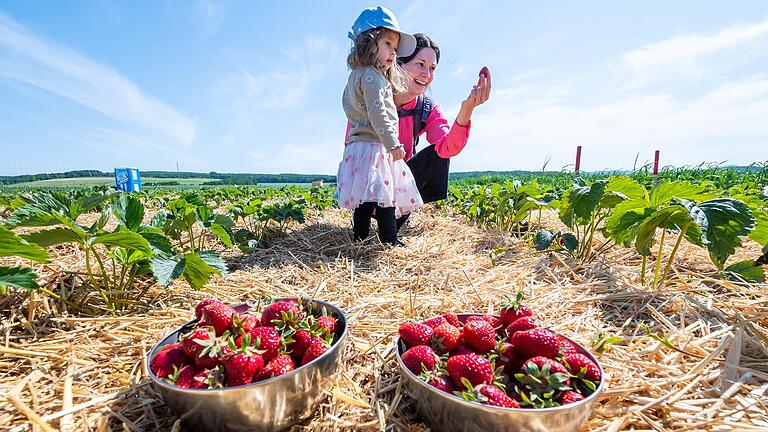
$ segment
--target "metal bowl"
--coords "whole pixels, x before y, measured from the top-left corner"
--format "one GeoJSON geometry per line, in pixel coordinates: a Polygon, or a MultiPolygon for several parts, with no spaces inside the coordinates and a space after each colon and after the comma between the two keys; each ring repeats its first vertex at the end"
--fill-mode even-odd
{"type": "MultiPolygon", "coordinates": [[[[146,361],[146,372],[169,406],[184,422],[187,429],[210,431],[277,431],[289,428],[312,415],[327,390],[333,386],[332,376],[335,374],[348,332],[348,324],[345,314],[337,306],[313,299],[310,304],[315,313],[324,307],[336,315],[338,328],[336,340],[324,355],[286,374],[244,386],[218,389],[186,389],[177,387],[157,377],[148,367],[151,358],[165,345],[177,342],[179,335],[194,327],[198,320],[190,321],[161,340],[150,352],[146,361]]],[[[278,300],[298,300],[295,298],[279,298],[278,300]]],[[[234,307],[242,309],[245,303],[234,307]]]]}
{"type": "MultiPolygon", "coordinates": [[[[501,432],[515,431],[538,432],[564,432],[577,431],[590,415],[594,405],[605,386],[605,379],[603,369],[595,357],[581,345],[566,337],[570,341],[576,345],[580,352],[586,355],[597,364],[603,378],[594,393],[582,401],[562,406],[549,408],[522,408],[518,409],[495,407],[465,400],[457,396],[446,393],[431,386],[421,380],[404,365],[401,356],[407,348],[401,340],[397,340],[397,357],[408,393],[416,402],[417,408],[423,419],[429,423],[434,431],[460,431],[501,432]]],[[[467,317],[481,314],[458,314],[463,322],[467,317]]]]}

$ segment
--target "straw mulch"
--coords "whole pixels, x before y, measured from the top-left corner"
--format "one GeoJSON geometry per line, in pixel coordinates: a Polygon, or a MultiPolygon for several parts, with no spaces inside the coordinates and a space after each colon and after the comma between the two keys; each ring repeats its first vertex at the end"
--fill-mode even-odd
{"type": "MultiPolygon", "coordinates": [[[[640,258],[630,249],[615,248],[592,264],[582,267],[557,254],[535,253],[515,237],[473,226],[440,210],[427,208],[413,216],[413,227],[404,232],[405,248],[349,244],[349,213],[331,209],[273,243],[271,248],[246,256],[228,252],[230,275],[214,279],[205,292],[192,292],[185,283],[175,282],[170,288],[152,287],[146,300],[115,317],[99,307],[98,298],[87,298],[93,316],[69,313],[66,306],[41,293],[15,294],[0,300],[2,343],[0,350],[0,430],[25,431],[184,430],[149,383],[144,371],[145,354],[158,339],[189,319],[196,302],[211,295],[233,303],[265,296],[309,295],[338,304],[350,317],[351,332],[336,386],[312,418],[293,429],[297,431],[387,430],[426,431],[401,385],[392,342],[400,323],[445,312],[496,312],[502,294],[523,290],[539,322],[589,345],[596,337],[617,337],[598,355],[608,375],[608,384],[584,430],[768,430],[768,292],[765,286],[741,286],[708,278],[713,269],[703,251],[684,245],[668,285],[657,291],[639,285],[640,258]],[[643,323],[672,343],[673,349],[647,336],[639,327],[643,323]]],[[[82,258],[73,247],[60,247],[53,264],[37,267],[51,291],[78,294],[79,278],[61,271],[80,269],[82,258]]],[[[751,243],[738,253],[749,258],[760,249],[751,243]]]]}

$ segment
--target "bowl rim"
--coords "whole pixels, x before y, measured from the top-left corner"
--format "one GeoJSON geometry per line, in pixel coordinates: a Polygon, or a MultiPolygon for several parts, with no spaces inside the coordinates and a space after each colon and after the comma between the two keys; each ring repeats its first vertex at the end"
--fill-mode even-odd
{"type": "MultiPolygon", "coordinates": [[[[166,345],[166,341],[180,332],[192,324],[200,320],[196,318],[188,321],[160,339],[152,348],[148,353],[145,360],[144,370],[154,384],[169,390],[178,392],[200,394],[210,394],[219,393],[225,391],[232,391],[247,390],[274,382],[282,378],[286,378],[295,375],[307,366],[319,361],[337,349],[346,338],[349,332],[349,323],[346,315],[341,308],[331,303],[322,300],[299,297],[274,297],[274,301],[302,300],[306,300],[310,303],[318,303],[330,308],[343,320],[344,324],[343,330],[341,334],[330,347],[326,353],[306,364],[302,365],[287,373],[264,380],[239,386],[218,388],[214,389],[195,389],[178,387],[155,375],[149,367],[150,361],[153,355],[162,346],[166,345]]],[[[247,305],[248,301],[231,306],[234,308],[238,306],[247,305]]]]}
{"type": "MultiPolygon", "coordinates": [[[[453,394],[447,393],[428,384],[422,380],[405,366],[401,357],[401,345],[405,348],[405,343],[398,337],[395,342],[395,351],[398,363],[402,373],[410,380],[416,382],[422,387],[435,394],[457,403],[462,403],[470,407],[494,411],[501,413],[535,413],[567,411],[594,402],[604,389],[606,381],[605,377],[605,373],[599,361],[590,351],[580,344],[567,336],[557,333],[558,334],[577,346],[581,352],[594,361],[601,373],[601,378],[600,383],[592,394],[585,398],[584,400],[569,404],[555,407],[535,408],[515,408],[499,407],[466,400],[453,394]]],[[[490,316],[499,318],[499,315],[480,313],[460,313],[456,315],[460,318],[466,318],[472,316],[490,316]]],[[[437,317],[437,316],[424,319],[426,320],[437,317]]]]}

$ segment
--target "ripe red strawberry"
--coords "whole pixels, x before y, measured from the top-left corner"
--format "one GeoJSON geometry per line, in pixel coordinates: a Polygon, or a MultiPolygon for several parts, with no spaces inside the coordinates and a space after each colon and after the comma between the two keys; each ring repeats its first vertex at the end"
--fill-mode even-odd
{"type": "Polygon", "coordinates": [[[297,301],[291,300],[287,300],[285,301],[277,301],[265,307],[262,312],[261,323],[262,326],[274,326],[282,324],[294,324],[300,320],[302,315],[297,301]]]}
{"type": "Polygon", "coordinates": [[[574,376],[591,381],[595,384],[599,383],[601,379],[601,374],[599,369],[596,364],[589,359],[586,355],[578,353],[565,355],[562,362],[574,376]]]}
{"type": "Polygon", "coordinates": [[[233,351],[225,339],[213,339],[211,344],[207,346],[200,352],[198,356],[194,358],[195,364],[198,369],[212,369],[222,362],[233,352],[233,351]]]}
{"type": "Polygon", "coordinates": [[[451,324],[460,329],[463,327],[463,324],[456,314],[451,312],[443,314],[443,317],[451,324]]]}
{"type": "Polygon", "coordinates": [[[452,395],[455,389],[452,379],[447,375],[443,373],[438,373],[427,381],[427,384],[452,395]]]}
{"type": "Polygon", "coordinates": [[[173,343],[165,346],[150,360],[150,369],[154,374],[160,378],[165,378],[171,376],[175,370],[178,370],[189,362],[181,344],[177,343],[173,343]]]}
{"type": "Polygon", "coordinates": [[[298,329],[291,337],[293,342],[287,346],[293,356],[300,359],[315,337],[308,330],[298,329]]]}
{"type": "Polygon", "coordinates": [[[230,356],[226,361],[225,366],[225,370],[227,387],[239,386],[249,384],[253,381],[254,376],[261,372],[264,365],[264,361],[261,355],[255,353],[251,354],[242,352],[230,356]]]}
{"type": "Polygon", "coordinates": [[[318,317],[316,321],[318,329],[325,329],[326,332],[332,335],[336,333],[337,327],[337,319],[331,316],[325,315],[318,317]]]}
{"type": "Polygon", "coordinates": [[[519,356],[511,343],[507,342],[501,342],[497,347],[498,356],[495,365],[497,367],[503,367],[503,371],[509,375],[514,375],[523,363],[525,359],[519,356]]]}
{"type": "Polygon", "coordinates": [[[404,352],[401,357],[404,365],[412,372],[418,376],[424,372],[424,367],[428,371],[434,370],[437,360],[437,356],[431,347],[424,345],[419,345],[411,348],[404,352]]]}
{"type": "Polygon", "coordinates": [[[199,302],[195,308],[195,315],[198,320],[202,317],[202,312],[205,307],[211,304],[223,304],[223,303],[216,299],[209,298],[211,299],[205,299],[199,302]]]}
{"type": "Polygon", "coordinates": [[[489,322],[482,320],[473,320],[465,323],[462,333],[464,340],[469,347],[479,354],[484,354],[493,349],[496,345],[496,331],[489,322]]]}
{"type": "Polygon", "coordinates": [[[302,366],[316,359],[321,356],[328,351],[329,347],[322,339],[317,338],[313,340],[313,341],[303,354],[301,364],[302,366]]]}
{"type": "Polygon", "coordinates": [[[421,324],[426,325],[433,329],[447,321],[444,316],[436,316],[423,321],[421,324]]]}
{"type": "Polygon", "coordinates": [[[469,322],[476,321],[484,321],[488,323],[493,327],[495,331],[503,329],[503,322],[497,317],[489,315],[474,315],[466,318],[464,325],[468,324],[469,322]]]}
{"type": "Polygon", "coordinates": [[[464,342],[463,336],[461,336],[457,345],[456,349],[452,352],[451,351],[451,356],[456,355],[460,355],[464,354],[475,353],[474,352],[471,348],[467,346],[465,340],[464,342]]]}
{"type": "Polygon", "coordinates": [[[534,364],[539,370],[543,370],[547,364],[550,374],[561,374],[565,376],[563,384],[569,387],[570,383],[569,372],[563,364],[549,358],[541,356],[536,356],[525,361],[519,372],[522,373],[526,373],[526,369],[529,369],[530,364],[534,364]]]}
{"type": "MultiPolygon", "coordinates": [[[[281,343],[281,337],[277,330],[273,327],[265,326],[253,327],[249,333],[251,338],[251,344],[262,353],[265,361],[269,362],[279,354],[281,343]]],[[[242,342],[239,342],[236,338],[235,343],[236,346],[240,346],[242,342]]]]}
{"type": "Polygon", "coordinates": [[[466,379],[474,386],[481,384],[490,384],[493,378],[493,366],[489,360],[477,354],[469,353],[470,354],[454,355],[448,359],[446,368],[448,373],[459,388],[463,388],[462,379],[466,379]]]}
{"type": "Polygon", "coordinates": [[[457,328],[446,321],[444,323],[438,326],[433,329],[433,334],[430,340],[430,345],[439,353],[443,354],[454,350],[457,346],[462,332],[457,328]]]}
{"type": "Polygon", "coordinates": [[[513,334],[510,341],[521,356],[528,357],[542,356],[550,358],[555,358],[559,351],[559,345],[557,341],[555,333],[547,329],[539,328],[535,328],[530,330],[520,331],[513,334]]]}
{"type": "Polygon", "coordinates": [[[263,380],[282,375],[296,369],[295,368],[295,363],[292,357],[286,354],[281,354],[269,362],[259,375],[258,379],[263,380]]]}
{"type": "Polygon", "coordinates": [[[580,393],[573,391],[568,390],[568,391],[563,392],[557,400],[560,405],[565,405],[577,402],[585,399],[585,397],[580,393]]]}
{"type": "Polygon", "coordinates": [[[573,343],[561,336],[557,334],[557,339],[559,346],[559,355],[564,356],[571,354],[575,354],[579,352],[578,348],[573,343]]]}
{"type": "Polygon", "coordinates": [[[519,372],[515,376],[516,380],[524,386],[523,392],[528,398],[531,404],[538,407],[545,406],[552,406],[557,392],[571,389],[570,385],[570,379],[564,366],[553,360],[542,356],[538,356],[527,360],[519,372]]]}
{"type": "Polygon", "coordinates": [[[411,322],[400,325],[399,332],[400,337],[407,346],[410,347],[421,345],[427,345],[433,333],[433,329],[426,325],[412,322],[411,322]]]}
{"type": "Polygon", "coordinates": [[[531,315],[526,317],[522,317],[516,320],[507,326],[505,331],[508,338],[516,332],[519,331],[523,331],[532,329],[536,327],[534,318],[531,315]]]}
{"type": "Polygon", "coordinates": [[[490,73],[489,70],[486,66],[483,66],[480,71],[479,74],[480,77],[486,76],[484,77],[488,78],[490,73]]]}
{"type": "Polygon", "coordinates": [[[251,329],[260,325],[260,320],[256,317],[252,315],[248,314],[237,314],[237,313],[232,316],[232,335],[241,335],[249,332],[251,329]]]}
{"type": "Polygon", "coordinates": [[[506,394],[503,390],[493,385],[486,384],[479,387],[478,392],[483,397],[479,398],[480,402],[486,405],[508,408],[520,408],[520,405],[506,394]]]}
{"type": "Polygon", "coordinates": [[[194,366],[190,365],[186,365],[177,370],[167,378],[173,384],[180,388],[190,388],[193,380],[198,371],[194,366]]]}
{"type": "Polygon", "coordinates": [[[202,311],[202,324],[213,327],[217,336],[220,336],[229,330],[232,325],[232,316],[236,313],[233,308],[223,304],[210,304],[204,307],[202,311]]]}
{"type": "Polygon", "coordinates": [[[182,337],[181,344],[184,352],[188,357],[193,359],[196,358],[203,349],[210,344],[211,339],[215,338],[215,334],[213,329],[204,327],[194,329],[196,330],[182,337]]]}
{"type": "Polygon", "coordinates": [[[191,383],[191,389],[223,388],[223,374],[222,367],[215,367],[217,368],[201,370],[195,375],[191,383]]]}
{"type": "Polygon", "coordinates": [[[532,316],[532,310],[528,307],[522,304],[523,296],[522,291],[519,291],[514,299],[507,295],[503,296],[506,300],[502,305],[499,315],[505,326],[511,324],[518,319],[527,316],[532,316]]]}

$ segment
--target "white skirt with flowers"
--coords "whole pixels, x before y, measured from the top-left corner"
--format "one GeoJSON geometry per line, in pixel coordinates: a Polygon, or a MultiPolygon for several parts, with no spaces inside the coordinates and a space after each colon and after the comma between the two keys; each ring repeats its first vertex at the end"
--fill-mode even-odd
{"type": "Polygon", "coordinates": [[[403,160],[393,161],[390,154],[381,143],[371,142],[354,142],[345,146],[343,157],[338,169],[337,178],[337,189],[334,195],[338,202],[340,207],[352,210],[364,202],[374,202],[383,207],[395,207],[396,217],[410,213],[419,207],[424,205],[409,167],[403,160]]]}

